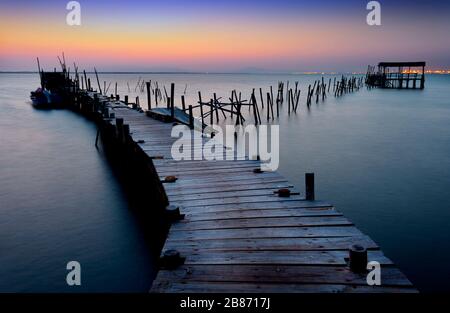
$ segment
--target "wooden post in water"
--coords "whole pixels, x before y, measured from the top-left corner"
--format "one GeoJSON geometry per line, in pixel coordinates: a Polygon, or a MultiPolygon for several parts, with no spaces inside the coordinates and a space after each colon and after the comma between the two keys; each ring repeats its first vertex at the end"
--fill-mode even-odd
{"type": "MultiPolygon", "coordinates": [[[[277,95],[276,104],[276,109],[277,117],[279,117],[279,108],[281,101],[278,97],[277,95]]],[[[282,93],[281,94],[282,96],[282,93]]]]}
{"type": "Polygon", "coordinates": [[[88,89],[88,81],[87,76],[85,70],[83,70],[84,80],[84,84],[86,85],[86,89],[88,89]]]}
{"type": "Polygon", "coordinates": [[[147,95],[147,99],[148,109],[150,112],[151,108],[151,98],[150,87],[151,81],[147,82],[146,83],[147,95]]]}
{"type": "Polygon", "coordinates": [[[295,104],[298,94],[298,91],[291,88],[290,91],[290,97],[291,107],[291,111],[294,112],[296,111],[295,104]]]}
{"type": "Polygon", "coordinates": [[[173,83],[171,83],[170,100],[170,105],[171,115],[172,121],[174,118],[174,106],[175,106],[174,102],[175,96],[174,97],[175,89],[175,84],[173,83]]]}
{"type": "Polygon", "coordinates": [[[318,84],[317,83],[316,96],[316,103],[318,103],[319,99],[319,94],[320,94],[319,90],[320,86],[320,80],[318,84]]]}
{"type": "Polygon", "coordinates": [[[273,101],[274,97],[273,94],[273,89],[271,85],[270,88],[270,105],[272,117],[272,120],[274,120],[273,105],[273,101]]]}
{"type": "Polygon", "coordinates": [[[296,113],[298,105],[301,93],[301,90],[298,90],[297,93],[296,97],[296,101],[294,110],[296,113]]]}
{"type": "Polygon", "coordinates": [[[42,78],[42,72],[41,70],[39,58],[37,57],[38,73],[39,73],[41,88],[44,88],[44,86],[42,78]]]}
{"type": "Polygon", "coordinates": [[[288,89],[288,92],[286,97],[288,102],[288,114],[290,114],[291,102],[291,95],[292,93],[290,89],[288,89]]]}
{"type": "Polygon", "coordinates": [[[239,101],[236,96],[237,102],[237,108],[236,117],[237,115],[235,126],[243,124],[241,109],[242,109],[242,104],[239,95],[239,101]]]}
{"type": "Polygon", "coordinates": [[[189,125],[190,129],[194,129],[194,121],[193,114],[192,105],[189,105],[189,125]]]}
{"type": "Polygon", "coordinates": [[[289,81],[287,81],[286,88],[286,99],[290,98],[289,97],[289,81]]]}
{"type": "Polygon", "coordinates": [[[420,89],[424,89],[425,77],[425,69],[424,71],[425,66],[422,66],[422,74],[420,84],[420,89]]]}
{"type": "Polygon", "coordinates": [[[256,126],[258,123],[258,117],[256,103],[256,99],[254,93],[254,89],[253,92],[251,96],[251,103],[253,107],[254,123],[256,126]]]}
{"type": "Polygon", "coordinates": [[[127,106],[128,104],[128,95],[125,95],[124,97],[124,101],[127,106]]]}
{"type": "Polygon", "coordinates": [[[185,105],[185,97],[183,94],[181,97],[182,107],[183,111],[185,111],[186,110],[185,105]]]}
{"type": "Polygon", "coordinates": [[[213,94],[214,98],[214,102],[213,102],[216,115],[216,123],[219,123],[218,109],[217,102],[217,98],[216,93],[213,94]]]}
{"type": "Polygon", "coordinates": [[[201,124],[202,130],[203,132],[204,122],[204,118],[203,105],[202,100],[201,93],[199,90],[198,94],[199,98],[200,112],[201,116],[201,120],[202,126],[201,124]]]}
{"type": "Polygon", "coordinates": [[[256,112],[258,123],[261,124],[261,119],[259,110],[257,102],[255,92],[253,88],[252,96],[254,105],[254,107],[256,112]]]}
{"type": "Polygon", "coordinates": [[[264,103],[262,91],[262,88],[259,88],[260,93],[261,103],[262,109],[264,109],[264,103]]]}
{"type": "Polygon", "coordinates": [[[210,125],[212,126],[214,123],[214,114],[213,105],[213,101],[211,98],[210,103],[210,125]]]}
{"type": "Polygon", "coordinates": [[[97,81],[100,94],[102,94],[102,90],[100,84],[97,71],[95,67],[94,66],[95,76],[96,74],[96,79],[97,81]]]}
{"type": "Polygon", "coordinates": [[[168,101],[169,95],[168,97],[167,91],[165,86],[163,86],[164,90],[166,105],[166,106],[169,110],[170,106],[170,102],[168,101]]]}
{"type": "Polygon", "coordinates": [[[229,98],[231,105],[230,112],[231,110],[230,114],[232,120],[233,119],[234,109],[234,90],[232,90],[231,94],[231,98],[229,98]]]}
{"type": "Polygon", "coordinates": [[[315,196],[314,179],[314,173],[306,173],[305,176],[305,196],[306,200],[310,200],[311,201],[315,200],[315,196]]]}
{"type": "MultiPolygon", "coordinates": [[[[312,89],[309,89],[308,92],[308,108],[310,107],[312,100],[312,96],[314,92],[314,91],[313,87],[312,89]]],[[[308,86],[311,87],[311,85],[308,86]]]]}

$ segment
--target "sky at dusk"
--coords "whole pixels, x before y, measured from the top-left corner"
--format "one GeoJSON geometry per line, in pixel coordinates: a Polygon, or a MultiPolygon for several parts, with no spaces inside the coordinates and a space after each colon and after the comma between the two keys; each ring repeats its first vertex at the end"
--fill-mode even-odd
{"type": "Polygon", "coordinates": [[[92,69],[95,65],[100,71],[193,71],[226,72],[259,70],[279,72],[336,71],[364,71],[368,64],[375,64],[380,61],[427,61],[430,69],[450,68],[450,1],[417,1],[397,0],[381,1],[381,26],[369,26],[366,22],[368,0],[346,0],[336,1],[250,0],[206,1],[202,0],[126,1],[78,1],[81,5],[81,26],[70,26],[66,24],[67,1],[49,0],[45,1],[1,0],[0,5],[0,71],[36,70],[36,57],[40,58],[42,67],[51,69],[59,64],[56,56],[64,52],[69,63],[75,61],[80,68],[92,69]]]}

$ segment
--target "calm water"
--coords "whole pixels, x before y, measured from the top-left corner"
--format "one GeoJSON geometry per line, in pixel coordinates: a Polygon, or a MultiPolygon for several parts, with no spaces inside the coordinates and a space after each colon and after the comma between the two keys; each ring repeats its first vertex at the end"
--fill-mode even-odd
{"type": "Polygon", "coordinates": [[[28,102],[29,88],[38,85],[36,75],[0,75],[0,263],[0,292],[93,291],[146,291],[150,287],[153,267],[148,243],[143,232],[129,206],[117,181],[104,156],[94,148],[96,129],[94,124],[69,111],[35,111],[28,102]],[[82,286],[70,289],[66,283],[66,263],[74,259],[81,263],[82,286]]]}
{"type": "MultiPolygon", "coordinates": [[[[305,89],[316,77],[309,75],[237,75],[101,74],[100,81],[112,82],[108,94],[113,93],[116,80],[121,95],[140,96],[142,106],[146,106],[145,95],[134,89],[139,77],[158,81],[161,87],[175,81],[178,96],[186,89],[187,104],[194,104],[199,89],[207,100],[215,91],[219,97],[229,97],[232,88],[243,92],[243,98],[247,98],[252,88],[274,86],[280,80],[299,81],[302,92],[298,114],[287,116],[285,107],[279,119],[281,157],[280,172],[303,190],[304,172],[316,172],[317,198],[331,202],[363,231],[371,236],[416,285],[422,291],[450,290],[450,250],[450,199],[450,76],[428,76],[425,91],[362,90],[338,99],[331,97],[307,110],[305,106],[305,89]]],[[[145,291],[150,284],[153,268],[149,245],[118,184],[102,154],[93,147],[96,129],[93,124],[68,111],[34,111],[27,102],[29,90],[37,85],[37,75],[17,74],[1,74],[0,79],[1,94],[0,129],[1,134],[0,175],[0,291],[65,291],[65,263],[70,260],[79,260],[83,267],[83,291],[145,291]]]]}

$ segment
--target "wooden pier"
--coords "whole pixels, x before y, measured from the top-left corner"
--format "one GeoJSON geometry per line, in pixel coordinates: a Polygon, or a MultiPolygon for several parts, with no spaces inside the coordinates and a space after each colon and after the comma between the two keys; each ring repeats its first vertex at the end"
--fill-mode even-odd
{"type": "Polygon", "coordinates": [[[369,66],[366,78],[366,82],[368,85],[373,87],[401,89],[424,89],[425,83],[425,70],[426,62],[380,62],[378,65],[378,71],[375,71],[375,67],[369,66]]]}
{"type": "MultiPolygon", "coordinates": [[[[311,173],[305,176],[306,192],[300,192],[278,172],[261,172],[259,160],[211,161],[200,160],[176,161],[171,158],[171,146],[177,138],[170,137],[174,120],[166,122],[151,117],[138,107],[94,92],[79,89],[75,83],[73,109],[95,120],[105,145],[114,145],[118,149],[127,151],[130,161],[147,173],[150,209],[155,210],[164,215],[171,225],[161,254],[159,271],[150,291],[157,292],[364,292],[416,292],[411,283],[382,252],[376,243],[356,227],[330,204],[314,199],[314,177],[311,173]],[[381,265],[381,286],[369,286],[366,280],[367,272],[365,268],[367,261],[378,261],[381,265]]],[[[224,154],[228,147],[221,147],[224,154]]],[[[200,144],[192,149],[201,149],[200,144]]]]}

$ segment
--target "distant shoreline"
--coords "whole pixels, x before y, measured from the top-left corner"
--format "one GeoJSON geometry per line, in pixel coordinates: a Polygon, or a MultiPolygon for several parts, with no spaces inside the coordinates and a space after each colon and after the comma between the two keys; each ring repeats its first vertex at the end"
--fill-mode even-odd
{"type": "MultiPolygon", "coordinates": [[[[365,73],[359,72],[329,72],[331,73],[323,72],[301,72],[297,73],[275,72],[257,72],[259,73],[251,72],[165,72],[157,71],[153,72],[133,71],[102,71],[104,72],[98,71],[97,74],[158,74],[191,75],[210,75],[208,74],[217,75],[279,75],[365,75],[365,73]]],[[[0,71],[0,74],[38,74],[38,71],[0,71]]],[[[95,74],[95,72],[87,71],[86,70],[86,74],[95,74]]]]}
{"type": "MultiPolygon", "coordinates": [[[[358,75],[364,75],[367,73],[359,72],[300,72],[296,73],[276,72],[257,72],[259,73],[251,72],[172,72],[156,71],[154,72],[148,71],[98,71],[98,74],[155,74],[162,75],[160,74],[181,75],[294,75],[358,75]]],[[[38,71],[0,71],[0,74],[38,74],[38,71]]],[[[425,73],[428,75],[450,75],[450,73],[425,73]]],[[[86,74],[95,74],[95,72],[87,71],[86,74]]]]}

